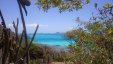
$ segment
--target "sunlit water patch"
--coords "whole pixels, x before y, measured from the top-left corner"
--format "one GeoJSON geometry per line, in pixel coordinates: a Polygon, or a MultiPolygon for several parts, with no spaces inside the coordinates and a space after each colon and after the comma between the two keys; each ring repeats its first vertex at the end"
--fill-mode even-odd
{"type": "MultiPolygon", "coordinates": [[[[67,47],[70,43],[74,42],[73,41],[65,38],[63,34],[36,34],[35,38],[33,42],[33,43],[38,44],[40,44],[50,46],[63,47],[67,47]]],[[[34,34],[29,34],[28,36],[31,40],[31,38],[33,35],[34,34]]]]}

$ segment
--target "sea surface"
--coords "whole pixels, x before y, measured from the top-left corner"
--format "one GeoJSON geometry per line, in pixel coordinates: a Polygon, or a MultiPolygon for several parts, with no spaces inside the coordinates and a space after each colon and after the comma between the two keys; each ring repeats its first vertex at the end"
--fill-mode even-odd
{"type": "MultiPolygon", "coordinates": [[[[50,46],[57,46],[62,47],[66,47],[74,41],[68,39],[67,40],[63,34],[36,34],[35,38],[33,42],[33,43],[38,44],[50,46]]],[[[30,34],[27,36],[31,39],[33,35],[34,34],[30,34]]]]}

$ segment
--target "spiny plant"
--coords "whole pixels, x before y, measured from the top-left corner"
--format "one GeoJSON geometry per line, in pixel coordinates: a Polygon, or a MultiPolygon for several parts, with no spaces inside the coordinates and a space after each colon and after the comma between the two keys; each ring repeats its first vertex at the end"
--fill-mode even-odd
{"type": "Polygon", "coordinates": [[[15,64],[29,64],[30,63],[29,60],[29,49],[32,43],[32,41],[33,41],[38,28],[38,24],[32,38],[31,39],[30,43],[29,41],[28,43],[26,28],[25,22],[22,10],[23,8],[25,11],[27,16],[27,11],[25,7],[25,6],[30,5],[30,2],[27,0],[17,0],[20,12],[22,22],[23,26],[23,31],[21,36],[19,39],[18,32],[18,28],[19,20],[17,17],[17,23],[16,25],[14,21],[13,24],[13,26],[15,30],[15,33],[11,33],[13,32],[8,28],[6,26],[4,18],[0,9],[0,16],[2,20],[1,24],[2,24],[3,27],[1,36],[0,37],[1,37],[0,42],[0,49],[2,54],[0,60],[1,58],[1,63],[4,64],[14,63],[15,64]],[[23,55],[19,56],[20,49],[22,48],[22,44],[24,38],[24,40],[26,45],[25,48],[23,55]]]}

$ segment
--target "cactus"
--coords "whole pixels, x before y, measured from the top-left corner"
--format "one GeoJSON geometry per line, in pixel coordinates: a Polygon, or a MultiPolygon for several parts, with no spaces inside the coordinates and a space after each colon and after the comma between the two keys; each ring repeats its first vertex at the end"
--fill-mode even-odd
{"type": "Polygon", "coordinates": [[[13,24],[13,26],[15,30],[15,33],[14,33],[9,29],[6,27],[5,21],[2,14],[1,9],[0,12],[0,16],[2,20],[2,24],[1,22],[3,28],[2,31],[2,33],[0,37],[0,49],[2,52],[0,52],[1,53],[2,53],[2,57],[1,55],[0,59],[2,63],[3,64],[8,64],[12,63],[17,64],[27,64],[25,63],[29,64],[29,49],[32,43],[32,41],[33,41],[35,36],[38,29],[38,24],[37,26],[31,41],[29,42],[28,43],[26,28],[25,22],[22,10],[22,3],[21,5],[19,0],[17,0],[19,6],[21,17],[22,22],[23,26],[23,31],[21,36],[19,39],[18,32],[18,28],[19,20],[17,17],[17,23],[16,25],[14,21],[13,24]],[[25,42],[26,45],[25,48],[23,55],[20,54],[20,49],[22,49],[22,45],[21,47],[23,41],[26,41],[25,42]],[[23,39],[24,37],[24,40],[23,39]]]}

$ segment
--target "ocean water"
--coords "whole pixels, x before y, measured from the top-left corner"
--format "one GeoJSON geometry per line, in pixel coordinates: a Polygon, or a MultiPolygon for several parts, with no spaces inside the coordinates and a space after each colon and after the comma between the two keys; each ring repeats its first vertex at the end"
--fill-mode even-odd
{"type": "MultiPolygon", "coordinates": [[[[46,45],[53,46],[67,47],[69,44],[73,42],[73,41],[65,38],[63,34],[36,34],[35,38],[33,42],[33,43],[38,44],[46,45]]],[[[33,35],[34,34],[30,34],[27,36],[31,39],[33,35]]]]}

